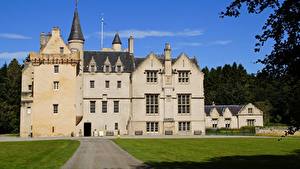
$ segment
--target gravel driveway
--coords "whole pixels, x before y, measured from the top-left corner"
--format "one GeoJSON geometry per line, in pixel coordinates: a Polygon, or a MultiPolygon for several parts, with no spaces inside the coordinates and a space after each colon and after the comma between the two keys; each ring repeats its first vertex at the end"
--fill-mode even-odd
{"type": "Polygon", "coordinates": [[[120,148],[112,141],[108,139],[98,138],[80,138],[81,143],[79,147],[75,153],[72,157],[62,168],[65,169],[144,169],[149,167],[143,165],[143,163],[133,157],[125,151],[120,148]]]}

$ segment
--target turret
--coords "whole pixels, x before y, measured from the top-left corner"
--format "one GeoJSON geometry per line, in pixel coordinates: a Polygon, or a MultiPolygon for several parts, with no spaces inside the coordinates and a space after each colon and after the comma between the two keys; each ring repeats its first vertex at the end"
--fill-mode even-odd
{"type": "Polygon", "coordinates": [[[82,52],[83,50],[84,41],[85,41],[82,31],[81,27],[78,13],[77,6],[76,6],[73,19],[71,31],[68,40],[69,44],[69,48],[70,48],[72,52],[77,51],[78,51],[82,52]]]}
{"type": "Polygon", "coordinates": [[[112,43],[112,49],[115,51],[121,51],[122,49],[121,44],[122,46],[122,43],[120,37],[118,33],[117,32],[112,43]]]}

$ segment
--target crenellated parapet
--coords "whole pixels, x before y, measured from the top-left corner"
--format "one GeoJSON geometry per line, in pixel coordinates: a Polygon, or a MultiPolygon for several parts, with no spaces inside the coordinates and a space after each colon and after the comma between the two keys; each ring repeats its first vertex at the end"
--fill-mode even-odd
{"type": "Polygon", "coordinates": [[[79,63],[80,61],[80,54],[79,52],[68,54],[41,54],[33,52],[32,51],[29,55],[29,61],[34,65],[32,66],[37,66],[43,64],[68,64],[75,65],[79,63]]]}

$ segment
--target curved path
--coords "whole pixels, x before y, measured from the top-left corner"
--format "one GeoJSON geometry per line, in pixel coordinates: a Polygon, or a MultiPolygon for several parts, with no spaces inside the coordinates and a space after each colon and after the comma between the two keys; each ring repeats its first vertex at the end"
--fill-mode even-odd
{"type": "Polygon", "coordinates": [[[138,160],[133,157],[125,151],[119,147],[112,141],[108,139],[98,138],[80,138],[81,143],[79,147],[72,157],[62,168],[65,169],[144,169],[148,167],[138,160]]]}

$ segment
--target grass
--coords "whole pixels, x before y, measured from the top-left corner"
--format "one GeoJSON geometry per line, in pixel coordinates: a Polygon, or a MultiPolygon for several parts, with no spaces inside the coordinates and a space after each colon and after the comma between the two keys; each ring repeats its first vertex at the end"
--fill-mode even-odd
{"type": "Polygon", "coordinates": [[[162,168],[166,169],[170,168],[186,168],[191,169],[195,168],[208,169],[236,169],[240,168],[247,169],[281,169],[300,168],[300,138],[285,138],[279,142],[277,138],[203,138],[201,139],[118,139],[114,140],[118,145],[137,158],[143,161],[147,164],[155,168],[162,168]]]}
{"type": "Polygon", "coordinates": [[[35,141],[13,142],[0,142],[0,168],[7,169],[34,169],[32,168],[41,169],[51,169],[60,168],[72,155],[80,144],[79,141],[71,140],[52,140],[50,141],[35,141]]]}

